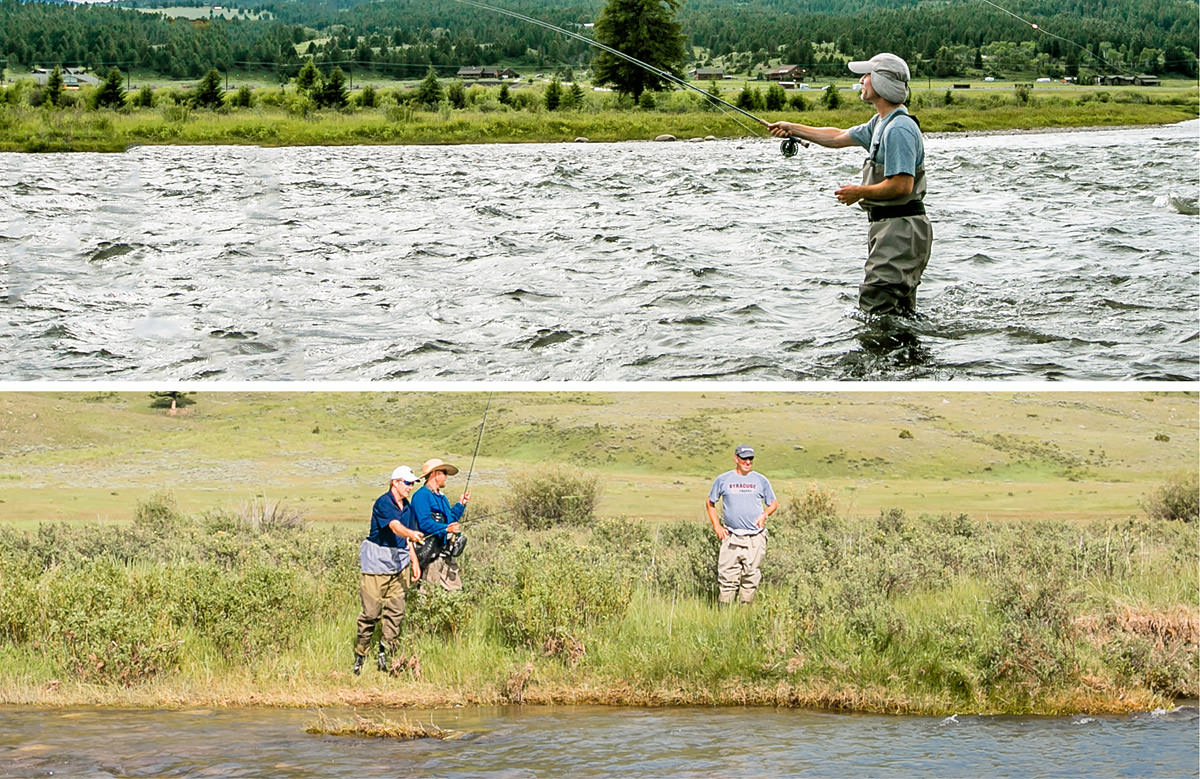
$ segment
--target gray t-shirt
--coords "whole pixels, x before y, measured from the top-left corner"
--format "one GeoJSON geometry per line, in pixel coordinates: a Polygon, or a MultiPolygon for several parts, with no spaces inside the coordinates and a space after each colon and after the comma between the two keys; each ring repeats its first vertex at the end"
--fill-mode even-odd
{"type": "Polygon", "coordinates": [[[715,505],[720,500],[722,504],[722,522],[735,535],[750,535],[761,531],[756,524],[757,517],[763,512],[764,505],[774,502],[776,498],[769,482],[765,476],[753,471],[746,475],[740,475],[734,469],[717,476],[710,490],[708,500],[715,505]]]}
{"type": "Polygon", "coordinates": [[[868,122],[851,128],[847,131],[853,141],[869,151],[878,143],[874,156],[875,162],[882,162],[884,166],[884,178],[899,174],[916,175],[916,170],[924,164],[923,140],[919,127],[902,105],[882,120],[877,113],[868,122]]]}

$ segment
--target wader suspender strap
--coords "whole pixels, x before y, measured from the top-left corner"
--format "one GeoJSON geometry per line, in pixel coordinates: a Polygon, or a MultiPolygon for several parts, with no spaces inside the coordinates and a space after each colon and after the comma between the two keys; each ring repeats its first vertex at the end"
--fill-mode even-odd
{"type": "Polygon", "coordinates": [[[903,106],[899,106],[893,112],[883,119],[878,131],[874,136],[870,152],[870,161],[872,165],[876,164],[876,156],[879,148],[882,144],[884,139],[884,134],[888,125],[895,116],[902,113],[907,115],[907,111],[903,106]]]}

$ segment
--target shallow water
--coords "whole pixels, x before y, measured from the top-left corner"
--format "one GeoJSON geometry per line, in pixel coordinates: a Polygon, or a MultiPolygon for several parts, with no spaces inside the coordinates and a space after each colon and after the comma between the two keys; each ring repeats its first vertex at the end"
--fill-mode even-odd
{"type": "MultiPolygon", "coordinates": [[[[318,722],[315,712],[271,709],[163,711],[0,707],[0,773],[4,776],[249,776],[558,776],[634,774],[640,776],[788,775],[847,776],[1195,776],[1198,770],[1197,713],[1194,705],[1173,710],[1123,716],[923,718],[744,708],[652,709],[586,707],[469,709],[383,713],[393,721],[430,722],[457,735],[455,739],[405,741],[305,734],[305,728],[318,722]]],[[[329,712],[332,719],[349,719],[346,712],[329,712]]]]}
{"type": "Polygon", "coordinates": [[[1156,128],[928,139],[929,203],[937,241],[921,292],[921,318],[884,327],[865,324],[853,314],[866,246],[862,212],[837,204],[831,191],[857,178],[860,151],[809,149],[786,161],[768,139],[717,142],[259,149],[252,147],[140,147],[119,155],[0,154],[0,380],[140,379],[295,380],[667,380],[671,379],[844,380],[962,379],[1197,380],[1200,376],[1199,217],[1178,212],[1165,195],[1197,196],[1200,121],[1156,128]]]}

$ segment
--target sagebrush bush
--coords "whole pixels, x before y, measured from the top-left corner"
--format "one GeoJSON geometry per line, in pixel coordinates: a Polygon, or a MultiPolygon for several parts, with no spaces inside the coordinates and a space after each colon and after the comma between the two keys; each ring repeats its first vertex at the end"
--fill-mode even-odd
{"type": "Polygon", "coordinates": [[[623,615],[631,596],[635,577],[633,572],[593,549],[580,548],[560,536],[547,546],[526,546],[515,550],[506,562],[506,587],[488,589],[486,604],[506,644],[569,657],[582,649],[588,628],[623,615]]]}
{"type": "Polygon", "coordinates": [[[1163,521],[1172,521],[1195,522],[1200,518],[1200,478],[1194,470],[1193,472],[1174,475],[1157,488],[1151,491],[1142,501],[1142,506],[1153,519],[1163,521]]]}
{"type": "Polygon", "coordinates": [[[600,495],[600,485],[598,477],[567,467],[557,467],[534,471],[511,480],[505,502],[505,507],[512,520],[525,529],[534,530],[563,526],[583,526],[593,522],[596,503],[600,495]]]}

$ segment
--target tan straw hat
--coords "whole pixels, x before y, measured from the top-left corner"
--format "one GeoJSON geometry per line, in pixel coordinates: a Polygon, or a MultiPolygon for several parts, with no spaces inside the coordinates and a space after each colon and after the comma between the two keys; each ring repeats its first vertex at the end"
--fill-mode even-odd
{"type": "Polygon", "coordinates": [[[456,474],[460,471],[456,466],[446,463],[440,459],[436,458],[432,458],[424,463],[422,467],[422,477],[425,478],[435,471],[440,470],[451,476],[456,474]]]}

